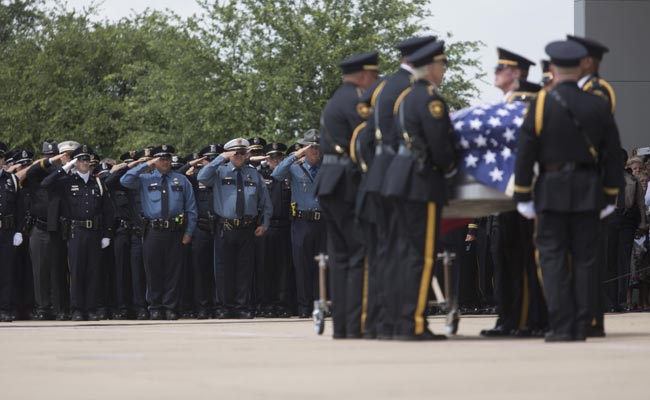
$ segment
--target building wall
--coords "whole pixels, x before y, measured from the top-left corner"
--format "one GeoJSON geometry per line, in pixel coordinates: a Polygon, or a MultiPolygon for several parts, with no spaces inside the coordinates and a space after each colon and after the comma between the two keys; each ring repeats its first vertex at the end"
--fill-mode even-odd
{"type": "Polygon", "coordinates": [[[615,116],[619,127],[623,147],[629,150],[635,147],[650,146],[650,0],[574,0],[575,35],[589,37],[597,40],[609,47],[610,52],[605,54],[599,74],[611,83],[616,93],[617,100],[615,116]]]}

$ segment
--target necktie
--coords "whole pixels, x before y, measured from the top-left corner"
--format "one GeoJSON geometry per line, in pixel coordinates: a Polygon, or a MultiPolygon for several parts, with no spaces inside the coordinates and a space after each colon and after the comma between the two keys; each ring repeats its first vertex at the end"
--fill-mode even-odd
{"type": "Polygon", "coordinates": [[[318,171],[318,167],[315,165],[310,165],[309,168],[310,173],[313,179],[314,178],[315,180],[318,171]]]}
{"type": "Polygon", "coordinates": [[[243,179],[242,175],[241,170],[237,170],[237,191],[236,206],[236,210],[237,218],[244,218],[244,192],[243,179]]]}
{"type": "Polygon", "coordinates": [[[161,182],[161,217],[165,220],[169,218],[169,197],[167,181],[167,176],[163,174],[161,182]]]}

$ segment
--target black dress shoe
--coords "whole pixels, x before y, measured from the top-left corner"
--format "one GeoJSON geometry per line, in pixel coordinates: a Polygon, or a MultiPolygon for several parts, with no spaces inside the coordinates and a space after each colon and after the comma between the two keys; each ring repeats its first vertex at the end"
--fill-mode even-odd
{"type": "Polygon", "coordinates": [[[480,333],[481,336],[490,337],[504,337],[509,336],[513,333],[511,329],[501,325],[499,326],[494,327],[496,328],[482,330],[480,333]]]}
{"type": "Polygon", "coordinates": [[[144,310],[139,310],[136,316],[136,319],[139,320],[146,320],[150,319],[150,316],[148,311],[143,309],[144,310]]]}
{"type": "Polygon", "coordinates": [[[305,312],[299,312],[298,314],[298,318],[303,319],[307,319],[312,317],[311,313],[305,312]]]}
{"type": "Polygon", "coordinates": [[[159,310],[152,310],[150,314],[151,320],[163,320],[164,318],[164,317],[163,313],[159,310]]]}
{"type": "Polygon", "coordinates": [[[567,334],[559,334],[552,332],[548,332],[545,336],[545,342],[571,342],[575,340],[573,335],[567,334]]]}
{"type": "Polygon", "coordinates": [[[96,312],[97,320],[107,320],[108,318],[108,312],[105,310],[98,310],[100,311],[96,312]]]}
{"type": "Polygon", "coordinates": [[[210,315],[209,315],[208,311],[204,310],[201,310],[197,313],[196,318],[196,319],[200,320],[209,319],[210,315]]]}
{"type": "Polygon", "coordinates": [[[166,320],[178,320],[179,318],[179,317],[177,313],[171,310],[167,310],[165,313],[165,316],[166,320]]]}
{"type": "Polygon", "coordinates": [[[13,320],[13,318],[11,314],[4,312],[0,312],[0,322],[12,322],[13,320]]]}
{"type": "Polygon", "coordinates": [[[88,315],[88,321],[98,321],[102,318],[100,318],[100,314],[91,312],[89,312],[88,315]]]}
{"type": "Polygon", "coordinates": [[[214,311],[213,316],[216,319],[228,319],[232,317],[230,312],[227,310],[223,309],[219,309],[214,311]]]}
{"type": "Polygon", "coordinates": [[[70,316],[67,313],[63,312],[58,312],[56,316],[56,321],[66,321],[70,320],[70,316]]]}
{"type": "Polygon", "coordinates": [[[400,335],[394,336],[395,340],[412,341],[438,341],[447,340],[447,336],[443,335],[435,334],[432,332],[427,330],[423,334],[417,335],[400,335]]]}
{"type": "Polygon", "coordinates": [[[599,326],[601,327],[595,326],[597,327],[590,327],[588,328],[586,333],[586,337],[605,337],[606,335],[604,328],[605,327],[599,326]]]}
{"type": "Polygon", "coordinates": [[[74,321],[78,322],[79,321],[84,321],[85,319],[84,314],[80,311],[74,311],[72,314],[71,320],[74,321]]]}
{"type": "Polygon", "coordinates": [[[253,313],[249,311],[241,310],[242,311],[237,311],[235,315],[237,319],[252,319],[254,318],[254,314],[253,313]]]}
{"type": "Polygon", "coordinates": [[[195,313],[191,311],[186,311],[182,313],[181,316],[182,319],[195,319],[196,317],[195,313]]]}

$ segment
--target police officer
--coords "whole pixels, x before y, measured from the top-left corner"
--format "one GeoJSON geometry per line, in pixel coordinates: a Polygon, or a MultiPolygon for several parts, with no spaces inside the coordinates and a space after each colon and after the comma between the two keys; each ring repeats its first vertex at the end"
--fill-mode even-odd
{"type": "Polygon", "coordinates": [[[123,186],[140,191],[145,233],[143,243],[143,252],[147,285],[147,297],[151,319],[156,320],[164,319],[173,320],[178,319],[180,275],[183,267],[183,246],[190,243],[196,225],[197,215],[195,199],[191,185],[185,176],[171,170],[171,159],[175,149],[169,145],[161,145],[150,150],[153,158],[129,170],[120,180],[123,186]]]}
{"type": "Polygon", "coordinates": [[[290,302],[288,281],[292,266],[291,247],[291,191],[289,179],[276,179],[271,175],[283,158],[287,148],[286,144],[274,142],[264,146],[265,159],[261,164],[259,171],[265,181],[273,208],[269,230],[259,239],[260,243],[256,268],[256,287],[257,315],[268,318],[282,317],[286,318],[291,316],[288,306],[290,302]]]}
{"type": "Polygon", "coordinates": [[[314,258],[318,254],[326,251],[326,228],[322,216],[319,202],[313,191],[314,182],[318,175],[321,165],[320,142],[318,132],[314,129],[306,131],[299,143],[301,148],[281,161],[274,170],[271,176],[277,180],[288,180],[291,186],[291,199],[293,219],[291,223],[291,249],[295,271],[298,312],[299,318],[308,318],[311,314],[314,300],[318,295],[318,283],[317,264],[314,258]]]}
{"type": "Polygon", "coordinates": [[[113,213],[107,190],[100,180],[92,176],[90,168],[90,157],[93,149],[83,144],[72,153],[72,160],[55,170],[42,181],[42,186],[52,192],[58,192],[61,196],[62,215],[65,219],[65,224],[70,270],[70,281],[72,317],[74,321],[88,320],[99,321],[97,293],[101,284],[100,275],[101,249],[108,247],[112,235],[110,225],[113,213]],[[74,171],[69,173],[75,167],[74,171]]]}
{"type": "Polygon", "coordinates": [[[605,53],[609,51],[607,47],[593,39],[567,35],[567,39],[582,44],[587,50],[587,54],[580,63],[580,78],[578,82],[578,86],[589,93],[597,95],[606,101],[613,115],[615,111],[616,105],[616,98],[615,93],[611,85],[604,79],[599,76],[599,67],[605,53]]]}
{"type": "Polygon", "coordinates": [[[446,336],[435,335],[428,329],[425,313],[432,273],[439,222],[442,208],[447,200],[444,175],[453,172],[456,160],[453,132],[446,103],[436,89],[441,84],[446,70],[447,60],[444,50],[444,41],[435,41],[423,47],[407,58],[414,69],[415,83],[412,90],[405,94],[398,106],[396,127],[402,134],[403,142],[399,151],[403,156],[395,158],[391,164],[387,178],[385,193],[390,194],[402,200],[396,210],[400,238],[398,250],[402,265],[397,284],[399,289],[398,303],[393,338],[401,340],[440,340],[446,336]]]}
{"type": "Polygon", "coordinates": [[[521,130],[515,169],[515,197],[518,211],[528,219],[537,216],[536,239],[548,310],[550,328],[545,341],[584,341],[591,321],[590,304],[591,275],[597,266],[599,234],[599,219],[611,213],[622,178],[619,157],[620,142],[611,112],[605,102],[580,90],[578,86],[580,60],[588,53],[582,44],[571,41],[559,41],[548,44],[545,50],[551,59],[553,73],[557,80],[556,86],[548,92],[542,91],[532,103],[521,130]],[[540,174],[535,184],[533,197],[533,168],[536,161],[540,166],[540,174]]]}
{"type": "Polygon", "coordinates": [[[20,187],[18,180],[14,174],[7,172],[4,168],[7,145],[0,141],[0,252],[2,255],[2,261],[0,264],[0,322],[11,322],[13,319],[11,308],[13,276],[15,246],[19,246],[23,241],[22,231],[23,227],[22,223],[23,219],[22,211],[18,199],[20,187]]]}
{"type": "Polygon", "coordinates": [[[542,85],[544,89],[550,89],[554,83],[554,78],[552,73],[550,70],[550,61],[548,60],[543,60],[541,61],[542,69],[542,76],[541,85],[542,85]]]}
{"type": "Polygon", "coordinates": [[[355,222],[354,210],[359,178],[356,168],[350,160],[350,145],[354,129],[363,121],[363,116],[358,113],[357,105],[363,91],[374,83],[378,76],[378,55],[375,51],[351,56],[339,63],[342,73],[343,84],[339,87],[326,104],[321,116],[321,150],[323,154],[323,164],[315,183],[315,191],[327,225],[328,250],[334,338],[360,338],[362,322],[363,262],[365,252],[359,227],[355,222]]]}
{"type": "Polygon", "coordinates": [[[224,309],[215,317],[224,318],[232,317],[247,319],[255,317],[251,307],[251,294],[254,266],[255,238],[264,234],[269,226],[273,209],[264,180],[254,167],[246,164],[247,150],[249,143],[246,139],[239,138],[229,141],[224,147],[224,152],[199,171],[198,181],[213,188],[214,204],[214,212],[219,216],[219,220],[215,242],[215,272],[218,292],[222,298],[224,309]]]}

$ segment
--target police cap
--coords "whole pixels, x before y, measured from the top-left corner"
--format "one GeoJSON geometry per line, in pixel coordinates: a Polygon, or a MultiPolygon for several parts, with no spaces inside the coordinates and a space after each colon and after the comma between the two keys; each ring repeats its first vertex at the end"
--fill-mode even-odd
{"type": "Polygon", "coordinates": [[[442,61],[446,60],[446,56],[444,53],[444,41],[436,41],[428,44],[422,47],[414,53],[410,55],[407,59],[408,62],[416,68],[424,66],[432,63],[436,61],[442,61]]]}
{"type": "Polygon", "coordinates": [[[45,155],[54,155],[58,154],[58,146],[56,142],[51,140],[47,140],[43,142],[42,150],[42,154],[45,155]]]}
{"type": "Polygon", "coordinates": [[[90,161],[92,157],[91,156],[93,155],[93,151],[91,147],[87,145],[79,145],[72,153],[72,158],[86,161],[90,161]]]}
{"type": "Polygon", "coordinates": [[[254,137],[248,140],[249,143],[248,150],[254,151],[259,150],[263,150],[264,146],[266,146],[267,142],[262,138],[258,137],[254,137]]]}
{"type": "Polygon", "coordinates": [[[249,141],[243,138],[238,138],[228,141],[224,146],[224,150],[227,151],[247,150],[249,146],[249,141]]]}
{"type": "Polygon", "coordinates": [[[526,73],[528,72],[530,67],[536,64],[532,61],[520,55],[505,49],[497,47],[498,58],[497,69],[504,67],[511,67],[520,69],[526,73]]]}
{"type": "Polygon", "coordinates": [[[364,70],[370,70],[379,71],[378,53],[375,51],[365,53],[353,55],[345,59],[338,64],[343,74],[348,74],[364,70]]]}
{"type": "Polygon", "coordinates": [[[410,55],[422,47],[428,44],[437,40],[437,36],[425,36],[419,37],[417,36],[406,39],[395,46],[401,52],[402,58],[410,55]]]}
{"type": "Polygon", "coordinates": [[[565,40],[567,41],[555,41],[550,43],[546,46],[545,50],[551,59],[551,64],[561,67],[577,67],[582,59],[588,55],[586,48],[581,44],[575,41],[565,40]]]}
{"type": "Polygon", "coordinates": [[[68,152],[72,153],[73,152],[81,145],[77,142],[75,141],[65,141],[58,144],[58,149],[59,153],[68,152]]]}
{"type": "MultiPolygon", "coordinates": [[[[153,157],[171,157],[174,152],[175,154],[175,148],[170,145],[165,144],[154,147],[150,150],[150,154],[151,153],[153,157]]],[[[145,151],[146,153],[146,148],[145,151]]]]}
{"type": "Polygon", "coordinates": [[[267,144],[264,148],[264,153],[267,155],[281,155],[285,153],[287,149],[286,145],[282,143],[278,143],[274,142],[274,143],[267,144]]]}
{"type": "Polygon", "coordinates": [[[602,60],[603,55],[609,51],[607,47],[600,43],[595,40],[589,38],[585,38],[569,35],[567,35],[567,39],[575,42],[579,43],[585,47],[589,56],[594,58],[598,60],[602,60]]]}

